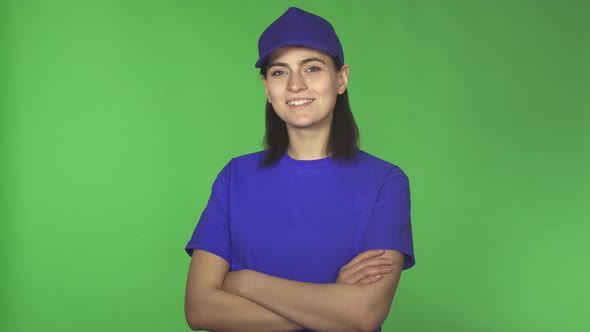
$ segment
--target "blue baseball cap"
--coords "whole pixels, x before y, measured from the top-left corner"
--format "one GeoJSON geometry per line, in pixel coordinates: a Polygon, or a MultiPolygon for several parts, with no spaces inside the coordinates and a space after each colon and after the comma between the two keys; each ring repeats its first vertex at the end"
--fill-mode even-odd
{"type": "Polygon", "coordinates": [[[341,64],[344,64],[344,56],[342,47],[334,29],[328,21],[319,16],[310,13],[295,7],[291,7],[271,24],[262,34],[258,42],[259,58],[255,65],[256,69],[262,67],[270,54],[274,51],[282,47],[289,46],[300,46],[313,48],[324,52],[330,55],[337,57],[341,64]]]}

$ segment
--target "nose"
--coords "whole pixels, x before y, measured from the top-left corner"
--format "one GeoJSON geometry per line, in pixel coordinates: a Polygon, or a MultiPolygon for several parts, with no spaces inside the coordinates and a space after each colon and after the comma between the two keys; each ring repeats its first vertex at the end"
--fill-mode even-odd
{"type": "Polygon", "coordinates": [[[306,89],[307,87],[305,83],[304,79],[301,74],[295,71],[296,72],[292,72],[289,78],[288,85],[288,90],[295,93],[306,89]]]}

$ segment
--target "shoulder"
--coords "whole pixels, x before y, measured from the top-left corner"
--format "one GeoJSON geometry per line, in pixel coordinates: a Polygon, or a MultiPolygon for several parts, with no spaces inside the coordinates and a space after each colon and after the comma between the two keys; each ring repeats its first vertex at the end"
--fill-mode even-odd
{"type": "Polygon", "coordinates": [[[262,150],[264,151],[259,151],[247,154],[242,155],[232,158],[230,162],[234,165],[256,165],[256,166],[260,164],[264,158],[266,153],[266,150],[262,150]]]}
{"type": "Polygon", "coordinates": [[[255,172],[261,169],[262,162],[264,159],[266,151],[260,151],[252,153],[242,155],[232,158],[226,167],[230,166],[233,172],[239,171],[240,172],[255,172]]]}
{"type": "Polygon", "coordinates": [[[387,179],[396,178],[403,181],[403,180],[407,181],[407,176],[405,172],[397,165],[361,150],[359,152],[355,160],[357,165],[366,171],[387,179]]]}
{"type": "Polygon", "coordinates": [[[219,176],[228,179],[237,175],[243,174],[247,175],[251,175],[256,173],[262,169],[261,165],[263,160],[265,156],[266,150],[256,152],[242,155],[235,157],[228,161],[219,174],[219,176]]]}

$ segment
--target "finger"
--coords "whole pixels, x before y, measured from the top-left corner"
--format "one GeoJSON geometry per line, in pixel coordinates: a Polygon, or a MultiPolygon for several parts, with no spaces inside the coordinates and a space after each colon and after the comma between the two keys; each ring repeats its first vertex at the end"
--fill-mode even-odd
{"type": "Polygon", "coordinates": [[[356,282],[357,282],[368,277],[386,274],[388,274],[392,272],[392,268],[388,267],[377,267],[375,268],[367,268],[360,271],[355,274],[351,277],[352,280],[356,280],[356,282]]]}
{"type": "Polygon", "coordinates": [[[380,266],[380,267],[365,268],[353,274],[348,271],[343,272],[338,278],[338,282],[349,284],[358,284],[361,280],[379,275],[388,274],[392,272],[392,268],[380,266]]]}
{"type": "Polygon", "coordinates": [[[353,275],[365,269],[376,267],[387,267],[393,265],[393,260],[387,258],[377,257],[373,257],[373,258],[360,262],[341,272],[346,273],[353,275]]]}
{"type": "Polygon", "coordinates": [[[373,276],[367,277],[357,282],[357,284],[362,285],[370,284],[378,281],[382,279],[383,277],[383,275],[377,275],[373,276]]]}
{"type": "Polygon", "coordinates": [[[382,272],[384,273],[391,272],[387,269],[393,264],[393,260],[378,257],[374,257],[369,260],[366,260],[355,265],[346,270],[340,271],[339,276],[339,280],[345,283],[356,283],[361,279],[374,274],[382,272]],[[378,268],[386,268],[380,270],[378,268]]]}
{"type": "Polygon", "coordinates": [[[382,255],[385,251],[381,249],[376,249],[374,250],[369,250],[359,254],[359,255],[355,256],[354,258],[341,268],[341,270],[345,270],[351,267],[364,260],[374,257],[382,255]]]}

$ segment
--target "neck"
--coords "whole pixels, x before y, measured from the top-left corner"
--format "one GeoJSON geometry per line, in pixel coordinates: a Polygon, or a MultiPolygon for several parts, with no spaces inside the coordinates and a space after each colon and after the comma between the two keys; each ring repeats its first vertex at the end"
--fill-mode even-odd
{"type": "Polygon", "coordinates": [[[289,138],[289,144],[287,152],[291,158],[299,160],[315,160],[325,158],[329,156],[328,149],[327,150],[329,135],[329,130],[324,130],[320,131],[300,129],[296,130],[288,130],[289,138]]]}

